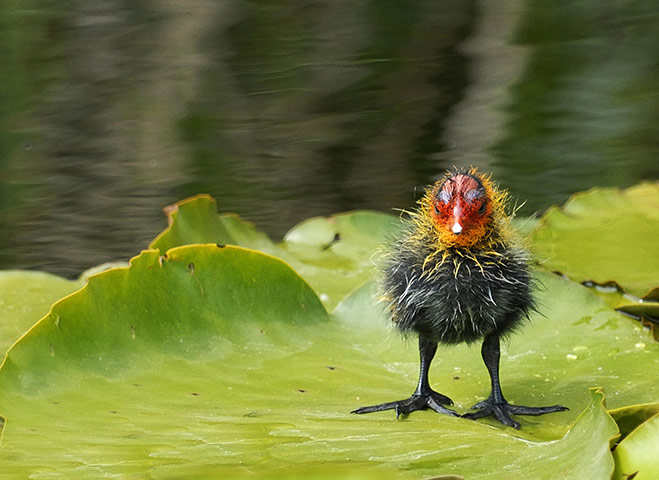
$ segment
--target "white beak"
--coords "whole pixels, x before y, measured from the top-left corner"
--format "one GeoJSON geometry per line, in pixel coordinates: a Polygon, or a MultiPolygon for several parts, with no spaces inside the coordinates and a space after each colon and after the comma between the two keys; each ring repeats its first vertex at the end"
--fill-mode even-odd
{"type": "Polygon", "coordinates": [[[457,235],[459,235],[462,231],[463,229],[461,225],[456,221],[453,226],[452,229],[453,233],[457,235]]]}

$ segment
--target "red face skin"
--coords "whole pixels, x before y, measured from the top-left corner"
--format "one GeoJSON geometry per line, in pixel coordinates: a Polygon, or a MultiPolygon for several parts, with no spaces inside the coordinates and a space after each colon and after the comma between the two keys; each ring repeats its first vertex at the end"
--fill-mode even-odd
{"type": "Polygon", "coordinates": [[[481,183],[475,178],[467,174],[458,174],[447,179],[440,185],[433,196],[431,213],[442,242],[448,246],[469,247],[475,245],[487,232],[487,227],[491,221],[492,211],[492,206],[481,183]]]}

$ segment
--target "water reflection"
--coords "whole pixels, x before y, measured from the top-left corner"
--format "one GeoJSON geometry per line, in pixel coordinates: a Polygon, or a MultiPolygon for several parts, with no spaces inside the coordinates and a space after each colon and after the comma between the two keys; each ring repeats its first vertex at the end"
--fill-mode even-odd
{"type": "Polygon", "coordinates": [[[417,190],[453,163],[474,163],[492,171],[516,196],[527,199],[526,214],[563,200],[570,192],[596,185],[628,185],[644,178],[659,178],[656,137],[658,32],[656,20],[659,9],[651,2],[550,7],[536,1],[317,1],[264,2],[236,0],[78,2],[75,6],[37,0],[18,2],[0,12],[0,46],[8,65],[0,75],[0,152],[1,268],[39,268],[74,277],[90,265],[134,255],[166,225],[160,208],[186,196],[206,191],[216,197],[221,210],[238,212],[275,237],[306,217],[357,208],[382,210],[413,205],[417,190]]]}
{"type": "Polygon", "coordinates": [[[505,137],[492,148],[498,167],[505,170],[503,183],[519,192],[536,209],[550,203],[560,202],[571,192],[597,185],[627,186],[642,180],[655,179],[659,176],[658,147],[657,143],[659,103],[659,4],[651,1],[629,2],[571,2],[550,8],[546,2],[533,0],[516,30],[515,42],[529,48],[524,74],[513,84],[505,137]],[[542,181],[528,183],[529,175],[542,181]]]}

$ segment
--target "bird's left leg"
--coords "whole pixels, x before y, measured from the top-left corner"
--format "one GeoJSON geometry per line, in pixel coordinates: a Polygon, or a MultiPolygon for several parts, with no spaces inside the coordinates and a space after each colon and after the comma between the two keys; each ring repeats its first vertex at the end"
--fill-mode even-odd
{"type": "Polygon", "coordinates": [[[430,365],[433,359],[437,349],[437,342],[427,339],[420,335],[419,340],[420,368],[418,384],[416,389],[412,396],[406,399],[395,401],[359,408],[351,412],[358,414],[370,413],[387,410],[395,410],[397,418],[401,415],[406,415],[414,411],[430,408],[438,413],[442,413],[454,416],[459,416],[456,412],[443,406],[442,404],[452,405],[453,403],[451,399],[444,395],[435,391],[430,387],[428,377],[430,365]]]}
{"type": "Polygon", "coordinates": [[[544,407],[528,407],[509,404],[503,396],[500,385],[499,376],[500,344],[499,337],[497,334],[490,334],[485,337],[482,346],[482,357],[487,368],[491,379],[491,393],[487,399],[473,406],[472,409],[481,409],[475,412],[464,414],[463,417],[471,419],[476,419],[491,415],[495,416],[504,425],[519,429],[521,425],[510,418],[510,414],[525,415],[540,415],[567,410],[567,407],[556,405],[544,407]]]}

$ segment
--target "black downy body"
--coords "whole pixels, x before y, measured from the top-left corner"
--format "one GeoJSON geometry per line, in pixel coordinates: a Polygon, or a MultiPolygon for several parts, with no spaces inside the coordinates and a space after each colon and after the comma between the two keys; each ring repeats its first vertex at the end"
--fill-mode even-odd
{"type": "Polygon", "coordinates": [[[399,329],[405,333],[414,332],[426,338],[445,344],[472,343],[492,333],[504,336],[516,328],[533,307],[531,281],[526,252],[520,249],[500,247],[490,252],[472,252],[468,255],[454,250],[447,250],[445,257],[423,264],[430,252],[417,249],[404,237],[396,246],[397,256],[391,257],[383,272],[383,290],[391,295],[390,307],[393,320],[399,329]]]}

